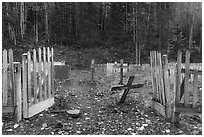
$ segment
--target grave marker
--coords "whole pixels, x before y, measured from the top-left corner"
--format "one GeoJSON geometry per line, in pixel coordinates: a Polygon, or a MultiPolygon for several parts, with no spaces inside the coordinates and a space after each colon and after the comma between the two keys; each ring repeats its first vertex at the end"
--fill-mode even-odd
{"type": "Polygon", "coordinates": [[[123,95],[122,96],[119,102],[119,103],[123,103],[125,100],[130,89],[143,87],[144,84],[140,84],[132,85],[132,84],[134,80],[134,77],[136,76],[130,76],[126,85],[114,87],[111,88],[111,91],[121,90],[124,89],[123,95]]]}

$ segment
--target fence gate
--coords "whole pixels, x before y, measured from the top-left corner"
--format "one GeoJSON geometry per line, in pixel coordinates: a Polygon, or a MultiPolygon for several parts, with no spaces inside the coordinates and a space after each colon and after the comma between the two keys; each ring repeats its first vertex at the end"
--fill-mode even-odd
{"type": "Polygon", "coordinates": [[[53,52],[53,47],[50,51],[50,49],[48,46],[47,49],[44,46],[43,49],[39,48],[37,52],[34,48],[32,52],[30,52],[30,51],[22,55],[22,62],[23,82],[23,117],[26,118],[32,117],[34,115],[40,112],[53,105],[54,101],[54,82],[53,52]]]}
{"type": "Polygon", "coordinates": [[[201,79],[202,71],[197,69],[199,68],[190,64],[190,55],[189,51],[186,52],[185,57],[185,62],[186,63],[182,64],[182,54],[179,50],[177,58],[177,63],[168,63],[168,57],[164,55],[162,58],[160,53],[156,51],[151,51],[150,54],[150,61],[152,78],[153,100],[153,108],[157,110],[161,114],[166,117],[171,119],[173,123],[174,122],[178,122],[180,113],[187,114],[202,114],[201,105],[202,107],[202,99],[201,90],[202,77],[201,79]]]}

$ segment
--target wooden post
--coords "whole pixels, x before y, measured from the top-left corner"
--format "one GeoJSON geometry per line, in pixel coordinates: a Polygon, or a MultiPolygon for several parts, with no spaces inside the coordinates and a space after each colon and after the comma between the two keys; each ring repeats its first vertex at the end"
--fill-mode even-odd
{"type": "Polygon", "coordinates": [[[32,103],[30,102],[31,100],[31,62],[32,64],[31,60],[31,56],[29,51],[28,50],[27,58],[28,66],[27,71],[27,75],[28,79],[27,77],[28,88],[27,90],[28,98],[28,103],[32,103]]]}
{"type": "Polygon", "coordinates": [[[55,74],[54,67],[54,50],[55,49],[51,48],[51,60],[52,70],[51,74],[52,84],[52,96],[54,97],[55,92],[54,83],[54,74],[55,76],[54,72],[55,74]]]}
{"type": "Polygon", "coordinates": [[[39,79],[39,83],[38,88],[39,86],[39,93],[38,91],[39,96],[39,100],[41,103],[42,99],[42,81],[43,83],[42,78],[43,78],[42,71],[42,57],[41,48],[39,48],[38,51],[38,56],[39,60],[38,69],[39,79]]]}
{"type": "Polygon", "coordinates": [[[7,78],[8,80],[7,73],[8,66],[7,57],[7,50],[3,50],[3,65],[2,63],[3,67],[3,79],[2,84],[3,90],[2,88],[3,92],[3,97],[2,95],[3,99],[3,106],[6,106],[7,104],[8,91],[8,87],[7,78]]]}
{"type": "Polygon", "coordinates": [[[95,61],[94,58],[91,62],[91,81],[94,82],[94,74],[95,70],[94,65],[95,61]]]}
{"type": "Polygon", "coordinates": [[[121,85],[124,85],[123,80],[123,59],[121,59],[120,62],[120,82],[117,84],[121,85]]]}
{"type": "MultiPolygon", "coordinates": [[[[197,108],[196,107],[198,100],[198,94],[197,96],[198,88],[198,71],[196,68],[194,71],[194,76],[193,89],[193,108],[197,108]]],[[[201,95],[201,97],[202,97],[202,96],[201,95]]]]}
{"type": "Polygon", "coordinates": [[[34,104],[38,103],[37,102],[37,88],[38,90],[37,85],[37,64],[36,55],[36,51],[37,50],[33,49],[33,68],[34,66],[33,71],[34,85],[34,104]]]}
{"type": "Polygon", "coordinates": [[[22,95],[21,88],[21,66],[20,62],[19,62],[15,64],[15,70],[16,68],[15,77],[15,86],[16,92],[15,99],[16,97],[15,101],[16,99],[16,105],[15,103],[16,107],[14,121],[17,122],[19,122],[22,118],[22,100],[21,93],[22,95]]]}
{"type": "Polygon", "coordinates": [[[164,80],[165,86],[166,100],[166,112],[167,118],[171,118],[172,111],[171,108],[171,100],[170,95],[171,97],[170,92],[170,85],[169,81],[168,66],[168,59],[167,55],[162,56],[164,57],[164,71],[163,69],[164,73],[164,80]]]}
{"type": "Polygon", "coordinates": [[[14,84],[14,73],[13,58],[13,53],[12,49],[9,49],[9,65],[10,77],[11,87],[12,85],[11,90],[12,88],[11,93],[11,103],[13,106],[16,101],[15,100],[15,92],[16,92],[14,84]]]}
{"type": "Polygon", "coordinates": [[[47,65],[48,77],[48,97],[51,98],[51,69],[50,56],[50,49],[51,48],[47,47],[47,55],[48,61],[47,65]]]}
{"type": "Polygon", "coordinates": [[[176,66],[177,71],[176,82],[176,92],[175,101],[175,105],[180,104],[180,93],[181,79],[181,66],[182,52],[180,51],[178,51],[177,60],[177,66],[176,64],[177,68],[176,66]]]}
{"type": "Polygon", "coordinates": [[[190,97],[189,94],[189,74],[190,60],[190,53],[188,50],[186,53],[185,68],[185,79],[184,94],[184,106],[187,107],[189,102],[190,97]]]}
{"type": "Polygon", "coordinates": [[[159,75],[160,83],[160,87],[161,93],[160,91],[161,95],[161,101],[164,106],[166,105],[166,101],[164,87],[164,81],[163,76],[164,78],[162,67],[162,61],[161,54],[160,52],[158,58],[159,56],[159,63],[158,61],[159,65],[159,75]]]}
{"type": "Polygon", "coordinates": [[[23,84],[22,83],[23,87],[23,117],[26,118],[28,117],[28,105],[27,107],[28,103],[28,97],[27,88],[28,74],[27,76],[28,72],[27,59],[27,53],[24,53],[22,56],[22,66],[23,84]]]}
{"type": "Polygon", "coordinates": [[[47,99],[47,68],[46,55],[46,49],[47,48],[43,47],[43,80],[44,88],[43,93],[44,91],[44,100],[47,99]]]}

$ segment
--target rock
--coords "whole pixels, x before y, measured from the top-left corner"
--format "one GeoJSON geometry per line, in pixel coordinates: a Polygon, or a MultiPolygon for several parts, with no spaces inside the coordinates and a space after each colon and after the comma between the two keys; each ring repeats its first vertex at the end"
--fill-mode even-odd
{"type": "Polygon", "coordinates": [[[80,134],[82,132],[80,131],[76,131],[77,134],[80,134]]]}
{"type": "Polygon", "coordinates": [[[9,132],[14,130],[10,129],[7,129],[8,130],[5,130],[9,132]]]}
{"type": "Polygon", "coordinates": [[[16,123],[13,127],[14,129],[18,127],[20,125],[16,123]]]}
{"type": "Polygon", "coordinates": [[[80,110],[76,109],[72,110],[66,110],[66,113],[73,118],[78,118],[80,115],[80,110]]]}
{"type": "Polygon", "coordinates": [[[167,133],[170,133],[170,130],[168,129],[164,131],[167,133]]]}

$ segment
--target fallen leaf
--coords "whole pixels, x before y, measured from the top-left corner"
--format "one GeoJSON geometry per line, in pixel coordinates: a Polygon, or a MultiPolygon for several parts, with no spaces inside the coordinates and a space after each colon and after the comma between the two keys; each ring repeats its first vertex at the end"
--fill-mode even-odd
{"type": "Polygon", "coordinates": [[[18,127],[20,125],[16,123],[13,127],[14,129],[18,127]]]}
{"type": "Polygon", "coordinates": [[[7,129],[9,130],[5,130],[9,132],[14,130],[11,129],[7,129]]]}
{"type": "Polygon", "coordinates": [[[131,128],[126,129],[129,131],[134,130],[131,128]]]}
{"type": "Polygon", "coordinates": [[[82,132],[80,131],[76,131],[77,134],[80,134],[82,132]]]}
{"type": "Polygon", "coordinates": [[[168,129],[164,131],[167,133],[170,133],[170,130],[168,129]]]}

